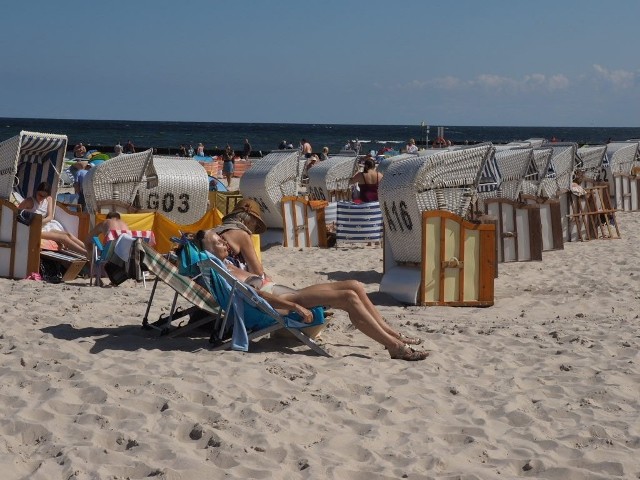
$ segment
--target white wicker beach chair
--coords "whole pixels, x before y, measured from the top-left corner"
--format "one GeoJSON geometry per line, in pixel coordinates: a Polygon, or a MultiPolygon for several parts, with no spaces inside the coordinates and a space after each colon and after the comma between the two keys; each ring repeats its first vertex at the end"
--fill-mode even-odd
{"type": "Polygon", "coordinates": [[[307,189],[310,200],[325,200],[329,201],[344,200],[350,200],[350,188],[349,181],[357,171],[358,167],[357,155],[353,151],[352,154],[348,154],[329,157],[327,160],[316,163],[313,167],[308,170],[309,183],[307,189]]]}
{"type": "Polygon", "coordinates": [[[421,212],[428,210],[445,210],[456,214],[463,218],[468,215],[470,205],[481,183],[488,186],[497,184],[497,179],[491,176],[493,169],[485,169],[487,163],[493,156],[494,148],[492,144],[486,143],[477,146],[452,150],[445,150],[429,155],[412,157],[392,163],[387,169],[379,187],[379,198],[384,220],[385,232],[385,241],[390,245],[395,261],[420,263],[421,259],[421,212]]]}
{"type": "Polygon", "coordinates": [[[140,204],[143,209],[156,210],[174,222],[181,225],[189,225],[195,223],[205,215],[208,209],[209,178],[205,169],[200,163],[191,158],[183,159],[176,157],[154,155],[152,161],[153,169],[157,178],[155,187],[140,190],[140,204]]]}
{"type": "Polygon", "coordinates": [[[305,158],[296,150],[280,150],[273,151],[254,163],[244,174],[241,178],[239,188],[243,198],[253,199],[261,206],[262,218],[268,228],[283,228],[283,223],[281,201],[283,196],[297,196],[302,173],[299,167],[300,163],[305,158]]]}
{"type": "Polygon", "coordinates": [[[115,201],[132,207],[141,208],[139,195],[143,194],[142,190],[148,188],[156,186],[157,175],[153,169],[152,160],[152,149],[132,154],[122,154],[90,169],[85,177],[83,185],[87,210],[91,213],[101,212],[102,205],[110,201],[115,201]]]}
{"type": "MultiPolygon", "coordinates": [[[[404,160],[408,158],[416,158],[422,155],[416,154],[418,153],[412,154],[404,153],[393,156],[387,157],[379,162],[376,170],[384,175],[385,172],[392,163],[398,162],[404,160]]],[[[435,150],[428,150],[427,152],[431,154],[439,153],[435,150]]]]}
{"type": "Polygon", "coordinates": [[[556,198],[562,193],[570,190],[573,178],[573,174],[577,149],[577,143],[550,143],[549,146],[553,151],[548,171],[541,181],[539,195],[537,196],[548,198],[556,198]]]}
{"type": "Polygon", "coordinates": [[[22,131],[19,134],[0,143],[0,197],[8,200],[15,188],[24,197],[33,196],[37,187],[41,182],[46,181],[52,188],[52,198],[55,203],[60,174],[63,166],[67,145],[67,135],[22,131]]]}
{"type": "Polygon", "coordinates": [[[128,205],[137,209],[156,210],[177,224],[188,225],[196,222],[204,216],[208,208],[208,176],[204,167],[195,160],[164,156],[152,156],[152,150],[138,153],[117,156],[89,170],[85,182],[85,197],[88,211],[92,213],[110,211],[113,207],[112,201],[128,205]]]}
{"type": "MultiPolygon", "coordinates": [[[[479,208],[483,211],[482,204],[486,199],[499,198],[512,201],[518,201],[524,180],[527,175],[534,176],[537,172],[537,168],[534,161],[533,148],[522,148],[496,147],[495,159],[500,175],[500,182],[498,186],[495,190],[478,192],[479,208]]],[[[487,165],[491,165],[488,161],[487,165]]]]}
{"type": "Polygon", "coordinates": [[[574,168],[574,179],[579,177],[584,181],[594,182],[604,179],[605,175],[605,168],[604,164],[607,149],[607,145],[587,146],[586,145],[581,147],[577,151],[576,164],[574,168]]]}
{"type": "Polygon", "coordinates": [[[543,178],[545,178],[549,172],[553,149],[546,147],[541,148],[534,148],[533,153],[533,162],[535,165],[535,171],[527,172],[521,186],[521,194],[531,197],[538,197],[540,190],[540,184],[543,178]]]}
{"type": "Polygon", "coordinates": [[[638,198],[638,184],[634,171],[634,167],[640,167],[640,142],[637,140],[633,141],[608,143],[604,163],[605,179],[609,184],[609,192],[614,201],[615,208],[626,210],[636,210],[640,209],[640,201],[638,198]]]}

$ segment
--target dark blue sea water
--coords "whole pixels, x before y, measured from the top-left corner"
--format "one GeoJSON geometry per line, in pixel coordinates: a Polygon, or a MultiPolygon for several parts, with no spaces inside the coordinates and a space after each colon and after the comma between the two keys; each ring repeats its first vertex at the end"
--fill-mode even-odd
{"type": "MultiPolygon", "coordinates": [[[[425,142],[427,134],[426,128],[419,125],[367,125],[236,123],[115,121],[0,118],[0,141],[15,136],[22,130],[68,135],[70,147],[79,142],[94,148],[105,147],[106,151],[118,142],[123,145],[131,139],[137,148],[158,148],[175,154],[181,144],[196,146],[201,141],[205,146],[205,152],[223,148],[228,142],[236,151],[241,151],[245,138],[249,139],[254,151],[268,151],[276,149],[282,140],[290,142],[297,148],[302,137],[308,139],[317,153],[326,145],[332,153],[337,153],[348,140],[356,139],[373,142],[369,144],[364,143],[364,150],[378,149],[381,142],[396,142],[402,145],[410,138],[425,142]]],[[[515,127],[461,126],[444,126],[445,137],[456,144],[484,142],[503,143],[530,138],[555,138],[561,141],[572,141],[582,144],[601,144],[610,139],[614,141],[640,137],[640,128],[515,127]]],[[[436,137],[437,126],[431,126],[429,134],[430,142],[436,137]]]]}

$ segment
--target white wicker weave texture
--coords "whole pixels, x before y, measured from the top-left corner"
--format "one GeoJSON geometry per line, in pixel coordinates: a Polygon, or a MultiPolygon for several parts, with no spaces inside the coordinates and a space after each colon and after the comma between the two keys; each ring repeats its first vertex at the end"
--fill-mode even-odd
{"type": "Polygon", "coordinates": [[[637,158],[640,145],[638,142],[615,142],[607,145],[607,150],[606,154],[608,158],[608,163],[612,173],[614,174],[627,175],[631,174],[632,169],[637,158]]]}
{"type": "Polygon", "coordinates": [[[83,186],[88,213],[96,213],[98,209],[97,202],[117,200],[133,206],[137,192],[147,186],[142,184],[146,178],[155,174],[151,171],[152,149],[137,153],[120,155],[90,169],[84,180],[83,186]]]}
{"type": "Polygon", "coordinates": [[[338,190],[349,190],[349,181],[357,170],[357,158],[354,154],[349,156],[335,156],[331,157],[327,160],[316,163],[308,172],[309,179],[308,192],[310,199],[317,200],[330,200],[330,192],[338,190]]]}
{"type": "Polygon", "coordinates": [[[203,166],[198,162],[190,158],[184,159],[177,157],[168,157],[154,156],[152,161],[153,169],[157,177],[157,186],[149,189],[145,188],[140,189],[140,203],[143,208],[157,211],[176,223],[182,225],[187,225],[195,223],[205,215],[208,205],[208,176],[203,166]]]}
{"type": "Polygon", "coordinates": [[[575,168],[576,172],[579,172],[582,176],[584,178],[592,180],[598,180],[603,177],[604,169],[603,164],[607,148],[607,145],[598,145],[596,146],[584,146],[579,148],[576,154],[579,161],[575,168]]]}
{"type": "Polygon", "coordinates": [[[504,149],[496,151],[495,155],[495,159],[501,174],[501,180],[500,184],[496,190],[488,192],[478,192],[479,208],[483,210],[483,203],[485,200],[499,198],[512,201],[518,201],[525,175],[535,167],[532,148],[515,148],[513,149],[504,149]]]}
{"type": "Polygon", "coordinates": [[[244,173],[240,180],[239,188],[243,198],[253,199],[260,205],[263,220],[268,228],[283,228],[283,220],[281,212],[281,201],[283,196],[294,196],[298,194],[299,174],[299,152],[294,150],[272,152],[256,162],[244,173]]]}
{"type": "Polygon", "coordinates": [[[417,156],[393,162],[388,166],[379,187],[379,197],[385,228],[385,241],[389,244],[395,261],[420,263],[421,259],[422,236],[421,231],[421,211],[441,209],[453,212],[464,217],[468,212],[470,203],[476,191],[482,169],[494,149],[491,144],[483,144],[479,146],[455,150],[447,150],[424,156],[417,156]]]}
{"type": "Polygon", "coordinates": [[[545,188],[548,197],[557,198],[562,193],[570,190],[573,177],[573,173],[575,162],[575,157],[577,149],[577,144],[573,143],[556,143],[551,145],[553,152],[551,163],[553,170],[553,175],[549,178],[554,178],[555,184],[555,190],[550,182],[543,181],[541,187],[545,188]]]}
{"type": "Polygon", "coordinates": [[[550,162],[552,156],[553,150],[549,148],[535,148],[533,151],[533,168],[531,172],[528,172],[522,184],[521,190],[524,195],[536,196],[539,194],[541,181],[548,171],[550,162]]]}

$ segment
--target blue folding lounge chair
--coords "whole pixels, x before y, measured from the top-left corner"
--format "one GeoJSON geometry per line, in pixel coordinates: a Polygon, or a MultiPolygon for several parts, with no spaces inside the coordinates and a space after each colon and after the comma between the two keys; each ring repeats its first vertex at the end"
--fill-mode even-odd
{"type": "Polygon", "coordinates": [[[324,310],[321,306],[310,309],[313,315],[313,322],[308,324],[301,321],[301,317],[295,311],[284,316],[279,313],[251,287],[239,281],[230,273],[219,259],[210,256],[208,259],[199,261],[198,266],[202,274],[202,278],[205,284],[225,312],[217,332],[212,336],[212,341],[221,343],[213,348],[218,350],[231,348],[235,350],[248,351],[249,341],[283,328],[287,330],[303,343],[320,355],[331,357],[328,353],[313,340],[303,333],[299,329],[324,323],[324,310]],[[231,340],[223,342],[229,327],[228,320],[233,322],[231,340]]]}

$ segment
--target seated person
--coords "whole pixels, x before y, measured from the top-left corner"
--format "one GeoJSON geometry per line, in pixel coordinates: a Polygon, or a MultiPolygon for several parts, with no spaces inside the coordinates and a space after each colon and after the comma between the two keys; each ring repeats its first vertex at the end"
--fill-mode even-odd
{"type": "Polygon", "coordinates": [[[259,276],[265,276],[264,268],[259,260],[253,243],[252,234],[259,234],[266,231],[266,226],[261,217],[261,211],[259,205],[253,200],[247,199],[241,201],[236,204],[232,212],[222,218],[222,224],[215,228],[215,232],[220,235],[227,248],[227,256],[234,260],[235,265],[259,276]]]}
{"type": "Polygon", "coordinates": [[[41,238],[47,240],[52,240],[59,244],[61,249],[69,249],[86,257],[87,251],[83,242],[73,235],[65,231],[63,226],[54,218],[53,209],[53,201],[51,195],[51,186],[46,182],[41,182],[37,188],[35,196],[24,199],[17,208],[42,215],[42,229],[41,238]]]}
{"type": "MultiPolygon", "coordinates": [[[[308,308],[321,305],[343,310],[347,312],[351,321],[356,328],[374,340],[386,347],[390,354],[391,358],[412,361],[425,359],[430,352],[414,350],[409,344],[416,345],[422,343],[421,339],[408,337],[392,329],[385,321],[370,300],[360,282],[350,280],[319,284],[296,290],[273,283],[236,267],[232,263],[225,261],[225,265],[236,278],[257,288],[258,293],[274,307],[296,311],[301,315],[306,323],[311,323],[312,315],[308,308]]],[[[227,247],[213,230],[198,231],[196,238],[201,239],[199,247],[223,261],[227,258],[227,247]]]]}
{"type": "Polygon", "coordinates": [[[121,218],[120,214],[115,211],[110,211],[103,222],[96,224],[87,237],[85,241],[85,247],[88,251],[91,249],[94,236],[107,235],[110,230],[129,230],[129,226],[121,218]]]}
{"type": "Polygon", "coordinates": [[[85,146],[81,143],[77,144],[76,144],[73,151],[75,159],[76,158],[83,158],[87,152],[87,150],[85,146]]]}

